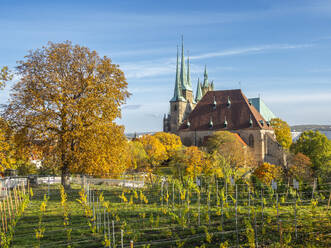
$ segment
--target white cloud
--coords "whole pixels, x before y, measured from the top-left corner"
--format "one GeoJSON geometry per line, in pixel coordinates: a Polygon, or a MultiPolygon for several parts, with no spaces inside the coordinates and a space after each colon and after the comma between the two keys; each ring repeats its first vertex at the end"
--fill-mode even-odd
{"type": "Polygon", "coordinates": [[[237,55],[262,52],[274,50],[294,49],[305,48],[313,46],[312,44],[297,44],[293,45],[285,44],[273,44],[271,45],[264,45],[252,47],[242,48],[232,49],[215,52],[207,53],[195,56],[192,56],[189,58],[193,60],[198,59],[204,59],[208,58],[219,57],[237,55]]]}
{"type": "Polygon", "coordinates": [[[308,103],[312,104],[319,103],[323,103],[327,102],[331,104],[331,92],[315,92],[317,93],[311,92],[312,93],[304,92],[294,92],[290,93],[278,92],[276,93],[265,93],[262,98],[267,102],[272,103],[308,103]]]}

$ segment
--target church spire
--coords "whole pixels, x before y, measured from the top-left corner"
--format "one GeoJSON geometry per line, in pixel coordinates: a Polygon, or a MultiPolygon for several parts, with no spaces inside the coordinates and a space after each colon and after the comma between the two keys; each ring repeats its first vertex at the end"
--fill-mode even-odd
{"type": "Polygon", "coordinates": [[[172,99],[169,101],[173,102],[181,100],[181,101],[185,101],[185,100],[182,95],[181,85],[180,81],[179,68],[179,58],[178,45],[177,48],[177,55],[176,72],[175,87],[174,91],[174,95],[172,99]]]}
{"type": "Polygon", "coordinates": [[[190,76],[190,63],[189,56],[188,54],[187,63],[187,85],[186,90],[188,90],[192,91],[192,86],[190,76]]]}
{"type": "Polygon", "coordinates": [[[205,64],[204,77],[203,88],[208,88],[209,86],[208,80],[208,76],[206,66],[205,64]]]}
{"type": "Polygon", "coordinates": [[[195,100],[197,104],[199,100],[200,101],[202,97],[202,91],[200,81],[198,77],[198,81],[196,93],[196,97],[195,100]]]}
{"type": "Polygon", "coordinates": [[[181,61],[180,77],[180,81],[182,90],[186,90],[187,88],[187,78],[185,66],[184,55],[184,50],[183,35],[182,38],[182,44],[181,61]]]}

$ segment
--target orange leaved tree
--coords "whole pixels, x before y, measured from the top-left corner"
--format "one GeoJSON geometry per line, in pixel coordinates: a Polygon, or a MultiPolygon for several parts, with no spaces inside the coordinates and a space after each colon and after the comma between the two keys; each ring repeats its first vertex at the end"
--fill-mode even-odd
{"type": "Polygon", "coordinates": [[[17,128],[27,128],[30,139],[37,140],[51,148],[54,162],[60,168],[62,175],[62,185],[68,186],[70,172],[77,172],[93,174],[120,173],[123,169],[125,160],[120,155],[126,144],[123,132],[124,128],[116,125],[115,120],[121,116],[121,106],[129,95],[124,74],[108,57],[99,57],[96,51],[92,51],[88,48],[73,44],[68,41],[63,43],[48,43],[48,45],[30,52],[23,60],[18,62],[17,73],[20,78],[13,88],[10,102],[6,110],[6,118],[17,128]]]}

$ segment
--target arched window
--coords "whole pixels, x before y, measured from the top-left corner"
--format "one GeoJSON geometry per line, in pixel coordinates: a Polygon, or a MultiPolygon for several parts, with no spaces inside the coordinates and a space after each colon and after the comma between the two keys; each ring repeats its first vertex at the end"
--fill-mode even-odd
{"type": "Polygon", "coordinates": [[[252,134],[249,136],[249,146],[253,148],[254,146],[254,138],[252,134]]]}
{"type": "Polygon", "coordinates": [[[174,105],[174,111],[177,111],[177,105],[174,105]]]}

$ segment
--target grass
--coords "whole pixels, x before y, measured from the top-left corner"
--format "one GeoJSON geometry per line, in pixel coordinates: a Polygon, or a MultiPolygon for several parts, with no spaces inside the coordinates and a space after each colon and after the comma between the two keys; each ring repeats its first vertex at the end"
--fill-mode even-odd
{"type": "MultiPolygon", "coordinates": [[[[331,215],[327,205],[328,201],[328,192],[325,192],[326,198],[318,196],[319,200],[315,208],[309,198],[302,195],[302,199],[296,208],[297,238],[295,236],[294,196],[281,194],[279,201],[280,205],[277,218],[276,197],[269,192],[265,192],[265,201],[262,220],[262,199],[260,195],[249,201],[247,191],[244,187],[239,188],[237,215],[237,224],[236,226],[235,200],[229,197],[221,212],[221,205],[217,206],[216,191],[212,191],[208,209],[208,195],[206,190],[201,190],[200,211],[200,226],[199,223],[199,207],[197,193],[192,193],[189,199],[181,200],[177,187],[175,187],[174,204],[172,206],[172,188],[167,189],[170,195],[168,203],[163,198],[163,207],[160,187],[150,187],[143,190],[143,194],[148,198],[148,204],[135,198],[133,190],[125,189],[103,185],[95,185],[94,190],[95,204],[98,193],[103,192],[105,200],[110,202],[110,220],[115,220],[115,238],[117,247],[120,247],[120,229],[124,230],[124,246],[129,247],[130,240],[134,240],[134,247],[159,247],[218,247],[227,240],[230,247],[237,247],[237,229],[238,231],[238,243],[244,247],[252,247],[257,243],[266,247],[307,247],[331,247],[331,215]],[[119,197],[123,192],[127,199],[126,203],[119,197]],[[134,204],[129,204],[131,197],[134,204]]],[[[60,193],[57,186],[51,186],[50,197],[43,221],[45,228],[45,235],[41,240],[40,247],[92,247],[103,247],[104,235],[103,229],[98,233],[92,233],[88,225],[82,206],[77,202],[79,189],[78,184],[67,192],[70,217],[71,242],[67,243],[67,235],[63,225],[63,212],[60,202],[60,193]]],[[[47,193],[47,187],[37,189],[27,209],[15,228],[15,235],[11,247],[39,247],[34,230],[38,225],[39,207],[43,199],[43,195],[47,193]]],[[[229,188],[228,194],[235,198],[234,188],[229,188]]],[[[103,219],[104,210],[99,211],[103,219]]],[[[167,192],[165,187],[162,194],[167,192]]],[[[107,224],[102,221],[101,226],[107,224]]],[[[139,197],[139,190],[136,191],[139,197]]],[[[112,230],[110,232],[112,239],[112,230]]]]}

